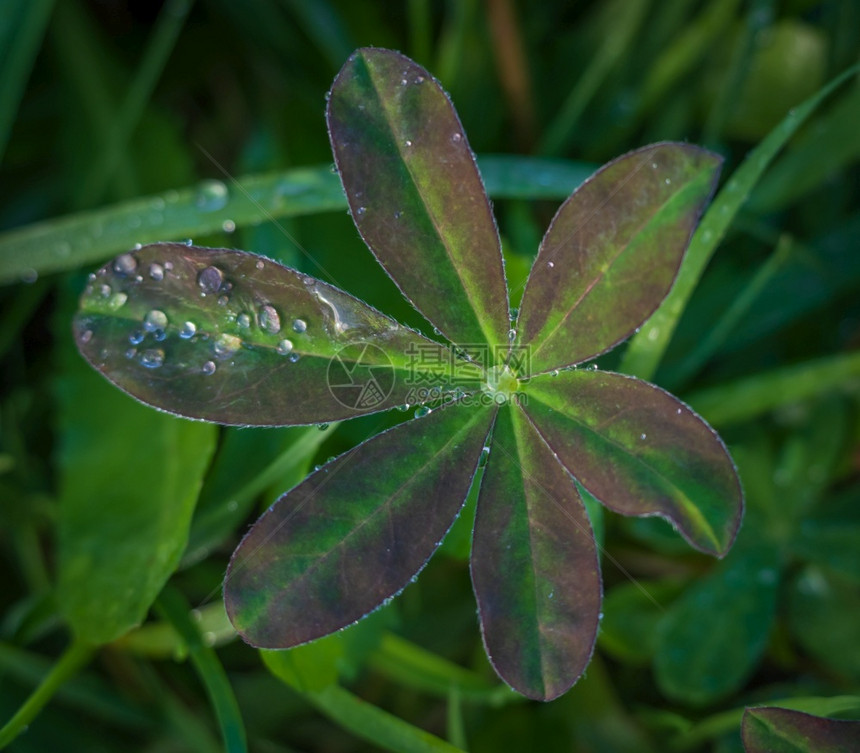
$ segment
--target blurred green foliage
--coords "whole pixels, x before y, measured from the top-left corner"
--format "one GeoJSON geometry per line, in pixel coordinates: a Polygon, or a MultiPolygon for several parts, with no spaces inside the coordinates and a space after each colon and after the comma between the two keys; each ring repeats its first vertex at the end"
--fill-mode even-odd
{"type": "Polygon", "coordinates": [[[70,317],[90,266],[141,241],[192,238],[198,244],[238,246],[318,274],[317,265],[334,270],[351,292],[410,325],[422,324],[360,242],[336,189],[324,121],[324,94],[349,52],[363,44],[398,48],[430,69],[450,92],[474,148],[490,168],[493,154],[529,156],[487,180],[498,213],[511,279],[528,269],[543,227],[584,170],[647,142],[684,139],[722,152],[728,175],[802,101],[860,59],[860,5],[854,0],[595,0],[591,2],[289,0],[128,2],[7,0],[0,15],[0,556],[0,723],[5,723],[47,675],[36,705],[48,704],[10,750],[245,750],[346,750],[739,751],[742,707],[778,701],[815,714],[860,717],[860,559],[860,265],[860,139],[857,77],[840,86],[811,115],[756,183],[695,288],[656,371],[656,381],[690,401],[721,431],[738,461],[749,504],[741,540],[722,563],[695,554],[660,521],[604,518],[605,621],[596,659],[574,690],[551,704],[529,704],[497,684],[483,657],[462,543],[446,547],[398,601],[342,635],[266,660],[231,636],[218,600],[227,557],[256,511],[310,468],[380,429],[378,419],[317,430],[227,430],[176,421],[138,407],[84,367],[71,350],[70,317]],[[98,560],[98,537],[128,541],[126,558],[106,565],[98,560]],[[106,618],[116,584],[131,588],[135,609],[106,618]],[[147,607],[168,576],[171,581],[147,615],[147,607]]]}

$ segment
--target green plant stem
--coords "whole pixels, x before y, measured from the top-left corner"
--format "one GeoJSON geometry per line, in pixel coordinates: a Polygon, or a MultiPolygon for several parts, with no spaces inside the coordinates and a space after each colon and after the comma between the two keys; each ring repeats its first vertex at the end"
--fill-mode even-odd
{"type": "Polygon", "coordinates": [[[89,662],[95,650],[94,646],[80,639],[76,638],[42,681],[16,713],[0,730],[0,749],[4,748],[23,732],[62,685],[89,662]]]}
{"type": "Polygon", "coordinates": [[[227,753],[246,753],[247,749],[245,730],[236,700],[224,669],[212,648],[205,644],[198,627],[191,618],[189,606],[180,592],[168,585],[161,593],[156,603],[156,610],[170,622],[186,643],[191,661],[204,685],[218,720],[227,753]]]}
{"type": "Polygon", "coordinates": [[[859,64],[848,69],[791,112],[749,155],[726,183],[704,216],[692,239],[674,287],[657,310],[631,341],[623,357],[620,370],[647,380],[653,377],[684,310],[709,261],[734,218],[767,167],[782,147],[820,104],[836,89],[860,70],[859,64]]]}
{"type": "Polygon", "coordinates": [[[403,753],[455,753],[463,751],[436,736],[402,720],[370,703],[364,701],[338,685],[331,685],[322,690],[315,692],[297,691],[313,706],[345,729],[383,749],[403,753]]]}
{"type": "Polygon", "coordinates": [[[860,387],[860,351],[847,354],[827,357],[758,374],[754,376],[700,391],[689,396],[688,403],[714,426],[722,426],[750,419],[777,408],[804,400],[821,393],[839,389],[860,387]]]}

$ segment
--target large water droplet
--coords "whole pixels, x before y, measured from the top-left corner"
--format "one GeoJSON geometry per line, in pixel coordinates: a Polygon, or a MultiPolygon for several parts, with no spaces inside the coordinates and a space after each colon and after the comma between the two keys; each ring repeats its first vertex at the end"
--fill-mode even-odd
{"type": "Polygon", "coordinates": [[[234,221],[230,219],[226,219],[222,224],[222,230],[226,233],[233,233],[236,229],[236,225],[234,221]]]}
{"type": "Polygon", "coordinates": [[[508,337],[509,341],[512,341],[516,339],[517,334],[516,330],[512,328],[508,332],[508,337]]]}
{"type": "Polygon", "coordinates": [[[233,355],[242,345],[242,340],[237,336],[221,333],[213,343],[213,349],[216,356],[223,358],[233,355]]]}
{"type": "Polygon", "coordinates": [[[108,301],[108,306],[111,311],[116,311],[122,307],[126,303],[128,299],[128,295],[124,292],[121,291],[114,294],[108,301]]]}
{"type": "Polygon", "coordinates": [[[201,368],[201,370],[204,375],[209,375],[213,374],[216,370],[216,364],[212,361],[206,361],[201,368]]]}
{"type": "Polygon", "coordinates": [[[243,312],[237,316],[236,320],[237,326],[243,329],[246,329],[250,327],[251,319],[249,314],[243,312]]]}
{"type": "Polygon", "coordinates": [[[428,415],[432,412],[431,408],[427,406],[420,406],[415,410],[414,415],[415,418],[420,418],[424,417],[428,415]]]}
{"type": "Polygon", "coordinates": [[[160,264],[156,263],[152,263],[149,268],[149,274],[150,278],[156,281],[161,281],[164,277],[164,267],[160,264]]]}
{"type": "Polygon", "coordinates": [[[179,333],[180,338],[185,339],[190,339],[196,334],[197,330],[197,326],[191,321],[186,321],[183,325],[179,333]]]}
{"type": "Polygon", "coordinates": [[[137,269],[137,259],[130,253],[125,253],[120,255],[114,260],[113,267],[114,272],[120,275],[130,275],[137,269]]]}
{"type": "Polygon", "coordinates": [[[144,367],[153,369],[161,367],[163,365],[165,355],[163,350],[159,349],[147,349],[140,355],[140,362],[144,367]]]}
{"type": "Polygon", "coordinates": [[[282,339],[278,344],[276,349],[279,354],[283,355],[287,355],[292,352],[293,347],[293,343],[288,339],[282,339]]]}
{"type": "Polygon", "coordinates": [[[152,309],[145,316],[143,324],[146,331],[149,332],[163,331],[166,327],[168,323],[168,319],[165,313],[156,309],[152,309]]]}
{"type": "Polygon", "coordinates": [[[197,279],[198,284],[205,293],[215,293],[219,291],[222,285],[224,276],[221,270],[214,266],[208,266],[199,273],[197,279]]]}
{"type": "Polygon", "coordinates": [[[298,318],[293,321],[292,326],[293,330],[298,333],[304,333],[307,329],[307,323],[303,320],[298,318]]]}
{"type": "Polygon", "coordinates": [[[270,304],[264,304],[259,311],[259,324],[262,329],[271,334],[275,334],[279,332],[281,328],[281,324],[279,315],[276,309],[270,304]]]}
{"type": "Polygon", "coordinates": [[[229,196],[228,190],[226,186],[223,182],[216,180],[208,180],[201,183],[198,189],[195,199],[195,203],[198,209],[208,212],[220,210],[227,204],[229,196]]]}

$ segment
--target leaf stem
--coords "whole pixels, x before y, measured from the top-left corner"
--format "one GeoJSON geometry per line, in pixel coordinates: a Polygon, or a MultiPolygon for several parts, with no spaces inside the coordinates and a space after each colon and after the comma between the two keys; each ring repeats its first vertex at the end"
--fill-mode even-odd
{"type": "Polygon", "coordinates": [[[0,730],[0,749],[5,748],[20,734],[26,730],[29,725],[61,686],[89,662],[95,650],[93,645],[79,638],[76,638],[29,697],[10,720],[0,730]]]}

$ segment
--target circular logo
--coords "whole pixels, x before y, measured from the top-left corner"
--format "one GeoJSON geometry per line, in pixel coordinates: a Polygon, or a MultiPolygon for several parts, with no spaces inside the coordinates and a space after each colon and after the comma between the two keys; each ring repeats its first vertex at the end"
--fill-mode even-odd
{"type": "Polygon", "coordinates": [[[327,372],[327,385],[331,395],[343,406],[353,410],[364,411],[372,410],[386,401],[392,392],[394,385],[394,368],[385,351],[372,343],[356,342],[342,347],[330,360],[327,372]]]}

